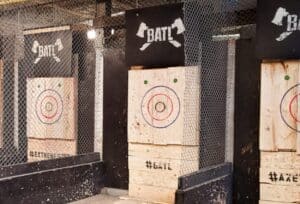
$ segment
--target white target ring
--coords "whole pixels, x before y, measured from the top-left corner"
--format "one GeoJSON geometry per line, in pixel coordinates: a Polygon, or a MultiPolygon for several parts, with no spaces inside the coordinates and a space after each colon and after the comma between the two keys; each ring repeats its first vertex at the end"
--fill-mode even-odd
{"type": "Polygon", "coordinates": [[[173,124],[177,119],[179,115],[180,111],[180,102],[179,98],[174,90],[168,87],[164,86],[156,86],[147,91],[142,100],[141,105],[141,111],[144,118],[147,123],[151,126],[157,128],[166,128],[173,124]]]}
{"type": "Polygon", "coordinates": [[[63,110],[63,102],[62,98],[59,93],[54,90],[50,89],[49,89],[40,93],[40,94],[37,98],[35,107],[37,116],[40,121],[41,122],[45,124],[53,124],[57,122],[61,118],[63,110]]]}

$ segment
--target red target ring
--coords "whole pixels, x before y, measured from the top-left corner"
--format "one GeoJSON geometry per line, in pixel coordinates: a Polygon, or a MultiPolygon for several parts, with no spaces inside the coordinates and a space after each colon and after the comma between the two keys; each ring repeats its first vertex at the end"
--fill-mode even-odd
{"type": "Polygon", "coordinates": [[[47,96],[42,100],[41,104],[40,109],[42,116],[43,116],[48,119],[50,119],[54,118],[57,114],[58,110],[57,111],[58,105],[58,103],[56,98],[52,96],[47,96]],[[51,100],[53,101],[55,105],[54,109],[55,111],[50,111],[53,110],[51,107],[51,110],[48,107],[52,106],[53,108],[53,103],[49,102],[50,99],[51,100]],[[45,106],[44,109],[41,107],[45,106]],[[45,103],[45,101],[48,101],[48,102],[45,103]]]}
{"type": "Polygon", "coordinates": [[[162,93],[160,93],[152,96],[148,102],[147,108],[148,110],[148,114],[155,120],[159,121],[163,121],[170,117],[170,116],[173,112],[173,103],[170,97],[170,96],[167,95],[162,93]],[[165,97],[169,103],[169,105],[166,105],[164,101],[165,100],[161,100],[161,97],[165,97]],[[155,102],[155,98],[159,98],[158,101],[159,102],[155,102]],[[160,117],[156,115],[160,115],[161,114],[165,115],[161,117],[160,117]],[[163,106],[163,108],[158,108],[158,106],[163,106]],[[167,114],[162,114],[166,112],[164,111],[167,111],[167,114]],[[155,113],[159,113],[160,114],[155,114],[155,113]]]}
{"type": "Polygon", "coordinates": [[[40,93],[38,97],[37,98],[35,108],[37,117],[39,121],[45,124],[53,124],[60,120],[63,110],[63,102],[62,98],[58,92],[54,90],[50,89],[47,89],[40,93]]]}
{"type": "Polygon", "coordinates": [[[292,107],[296,106],[297,107],[296,110],[298,110],[298,99],[300,94],[296,95],[292,98],[292,99],[289,105],[289,112],[291,116],[294,120],[294,121],[299,123],[300,122],[297,115],[299,113],[295,113],[295,108],[292,107]]]}
{"type": "Polygon", "coordinates": [[[174,123],[177,119],[179,115],[180,111],[180,102],[179,98],[174,90],[168,87],[164,86],[156,86],[147,91],[144,96],[141,103],[141,110],[144,120],[151,126],[157,128],[164,128],[168,127],[174,123]]]}

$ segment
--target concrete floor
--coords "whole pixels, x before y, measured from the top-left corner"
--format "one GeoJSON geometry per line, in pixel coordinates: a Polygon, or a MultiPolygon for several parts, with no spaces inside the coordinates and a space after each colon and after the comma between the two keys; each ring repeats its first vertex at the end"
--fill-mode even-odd
{"type": "Polygon", "coordinates": [[[113,196],[109,195],[105,195],[101,194],[93,197],[78,201],[71,203],[72,204],[147,204],[144,202],[130,200],[127,200],[121,199],[118,197],[113,196]]]}
{"type": "Polygon", "coordinates": [[[148,202],[139,201],[135,200],[132,200],[128,198],[128,191],[124,190],[107,188],[105,188],[101,191],[103,192],[99,195],[95,196],[89,198],[74,202],[70,203],[71,204],[151,204],[148,202]]]}

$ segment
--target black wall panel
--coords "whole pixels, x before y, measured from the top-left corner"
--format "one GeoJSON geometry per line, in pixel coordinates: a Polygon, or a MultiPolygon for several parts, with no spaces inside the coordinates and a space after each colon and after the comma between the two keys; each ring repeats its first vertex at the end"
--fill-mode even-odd
{"type": "Polygon", "coordinates": [[[235,113],[235,128],[234,161],[234,203],[250,204],[258,202],[259,196],[259,151],[258,147],[259,131],[259,107],[260,85],[260,61],[255,58],[255,38],[245,39],[237,41],[236,56],[236,68],[235,113]]]}
{"type": "Polygon", "coordinates": [[[128,188],[128,156],[127,133],[127,106],[128,84],[128,69],[125,64],[125,54],[120,50],[112,49],[114,50],[109,50],[104,53],[104,116],[103,133],[104,137],[103,146],[104,146],[103,153],[103,158],[107,168],[107,175],[106,186],[110,187],[126,189],[128,188]]]}

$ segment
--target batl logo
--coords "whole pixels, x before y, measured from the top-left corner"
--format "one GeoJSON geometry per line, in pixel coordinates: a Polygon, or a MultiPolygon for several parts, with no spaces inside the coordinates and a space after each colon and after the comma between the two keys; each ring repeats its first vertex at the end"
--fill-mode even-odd
{"type": "Polygon", "coordinates": [[[143,21],[140,25],[138,31],[136,35],[139,37],[147,40],[140,49],[140,51],[143,51],[147,49],[152,43],[157,42],[168,42],[174,46],[174,47],[178,48],[182,46],[182,44],[173,38],[173,31],[176,30],[176,34],[179,35],[183,34],[185,31],[185,27],[181,18],[177,18],[171,26],[158,27],[154,28],[149,28],[143,21]]]}
{"type": "Polygon", "coordinates": [[[50,57],[54,59],[57,63],[61,62],[60,58],[58,57],[57,56],[57,52],[58,52],[62,51],[64,47],[62,43],[61,39],[57,39],[55,43],[54,44],[46,45],[40,45],[38,41],[34,41],[33,44],[32,48],[32,52],[38,55],[34,62],[34,64],[36,64],[43,58],[48,58],[50,57]]]}
{"type": "Polygon", "coordinates": [[[286,31],[285,31],[277,38],[275,39],[278,41],[282,41],[284,40],[294,32],[296,31],[300,31],[300,21],[299,16],[295,14],[290,14],[285,8],[279,7],[281,8],[278,8],[274,17],[272,21],[272,23],[278,26],[283,26],[286,19],[286,26],[287,24],[286,31]]]}

